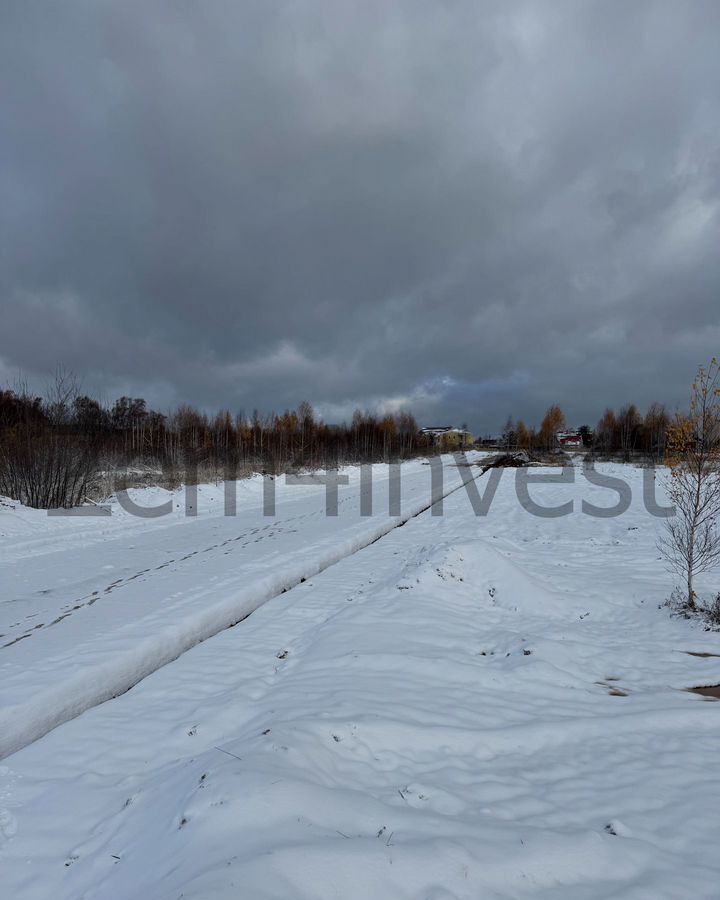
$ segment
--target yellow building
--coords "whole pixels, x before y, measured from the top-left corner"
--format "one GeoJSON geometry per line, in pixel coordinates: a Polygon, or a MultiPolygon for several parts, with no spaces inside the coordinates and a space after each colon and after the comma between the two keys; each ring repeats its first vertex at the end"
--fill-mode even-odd
{"type": "Polygon", "coordinates": [[[442,452],[446,452],[471,448],[474,443],[474,439],[471,433],[462,429],[449,426],[434,426],[421,429],[420,434],[427,437],[431,437],[434,445],[442,452]]]}

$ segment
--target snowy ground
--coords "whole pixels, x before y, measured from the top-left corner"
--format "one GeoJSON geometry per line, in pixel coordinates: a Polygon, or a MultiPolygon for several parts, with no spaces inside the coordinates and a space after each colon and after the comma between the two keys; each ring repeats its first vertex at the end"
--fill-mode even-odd
{"type": "MultiPolygon", "coordinates": [[[[262,477],[235,484],[234,515],[226,515],[225,485],[201,485],[195,493],[154,489],[133,491],[131,500],[144,510],[169,506],[170,513],[153,519],[131,514],[114,501],[108,517],[49,517],[46,513],[2,504],[0,515],[0,759],[86,709],[119,694],[190,647],[245,617],[261,604],[373,541],[430,504],[432,475],[427,462],[412,462],[403,467],[395,495],[400,509],[390,509],[390,467],[374,466],[372,479],[361,487],[358,468],[342,473],[350,482],[337,488],[337,515],[326,516],[327,491],[324,484],[288,484],[283,478],[274,484],[275,514],[267,515],[262,477]]],[[[444,460],[442,493],[447,493],[463,482],[456,462],[448,455],[444,460]]]]}
{"type": "MultiPolygon", "coordinates": [[[[639,470],[614,467],[633,487],[633,506],[619,519],[594,519],[580,512],[580,498],[607,505],[617,498],[584,482],[531,488],[533,497],[549,504],[575,498],[572,516],[544,520],[529,515],[515,499],[514,471],[505,471],[488,517],[476,518],[463,489],[447,498],[442,518],[426,512],[262,606],[244,621],[189,650],[116,699],[89,710],[0,762],[0,866],[4,896],[29,900],[93,898],[249,898],[253,900],[552,898],[719,898],[720,775],[717,766],[720,706],[682,689],[720,682],[719,655],[720,637],[657,608],[673,586],[653,549],[660,522],[643,510],[639,470]]],[[[35,530],[1,524],[4,579],[11,567],[29,581],[3,581],[3,601],[16,590],[25,614],[55,612],[59,604],[34,590],[54,570],[93,591],[106,574],[103,552],[137,549],[136,572],[206,546],[206,529],[232,527],[208,510],[199,517],[166,525],[118,520],[117,533],[97,541],[93,523],[36,524],[35,530]]],[[[139,615],[135,590],[158,603],[188,581],[187,592],[165,609],[169,617],[238,589],[240,576],[273,564],[273,537],[234,558],[212,550],[189,557],[172,578],[147,572],[103,601],[122,604],[123,616],[139,615]],[[218,576],[215,592],[197,593],[198,584],[218,576]]],[[[297,553],[311,557],[373,524],[350,515],[328,527],[322,494],[313,487],[292,512],[278,506],[278,521],[320,510],[297,522],[297,553]]],[[[31,648],[44,629],[1,652],[27,652],[35,693],[74,649],[45,655],[31,648]]],[[[21,667],[9,665],[9,678],[22,690],[21,667]]],[[[99,601],[74,612],[89,617],[104,607],[99,601]]]]}

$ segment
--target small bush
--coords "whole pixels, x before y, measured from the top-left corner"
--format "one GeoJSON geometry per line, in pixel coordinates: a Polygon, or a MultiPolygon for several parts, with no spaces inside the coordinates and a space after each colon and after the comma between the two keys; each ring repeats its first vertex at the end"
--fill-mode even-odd
{"type": "Polygon", "coordinates": [[[662,605],[670,610],[674,613],[688,618],[692,610],[688,604],[687,597],[679,588],[675,588],[672,592],[669,598],[666,599],[662,605]]]}
{"type": "Polygon", "coordinates": [[[96,442],[91,439],[69,436],[42,428],[25,428],[6,436],[0,446],[0,493],[19,501],[25,505],[40,509],[67,508],[80,505],[86,498],[96,476],[98,465],[98,451],[96,442]]]}
{"type": "Polygon", "coordinates": [[[677,587],[662,605],[670,610],[675,614],[687,618],[696,618],[702,620],[710,629],[720,629],[720,593],[708,604],[703,604],[696,601],[694,605],[689,605],[687,595],[677,587]]]}
{"type": "Polygon", "coordinates": [[[703,615],[707,623],[714,628],[720,628],[720,594],[718,594],[710,604],[703,611],[703,615]]]}

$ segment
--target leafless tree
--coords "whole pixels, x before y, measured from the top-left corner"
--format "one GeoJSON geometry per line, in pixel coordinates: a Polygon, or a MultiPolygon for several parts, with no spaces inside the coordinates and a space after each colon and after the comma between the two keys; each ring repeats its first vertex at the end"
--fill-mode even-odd
{"type": "Polygon", "coordinates": [[[660,548],[669,564],[684,580],[687,592],[686,607],[692,610],[696,608],[695,576],[720,564],[720,536],[718,532],[718,518],[720,514],[720,369],[714,357],[708,368],[700,367],[691,389],[690,411],[688,415],[678,415],[668,430],[668,462],[670,466],[669,494],[676,510],[675,516],[668,519],[666,533],[660,542],[660,548]]]}
{"type": "Polygon", "coordinates": [[[66,424],[70,415],[73,404],[80,392],[80,381],[73,371],[61,364],[57,364],[52,380],[47,383],[45,393],[47,414],[51,422],[56,425],[66,424]]]}
{"type": "Polygon", "coordinates": [[[655,461],[661,460],[664,456],[670,419],[664,405],[654,402],[648,409],[645,418],[645,448],[655,461]]]}
{"type": "Polygon", "coordinates": [[[629,404],[621,409],[617,418],[617,425],[619,432],[620,445],[625,461],[629,461],[631,457],[632,452],[636,447],[638,435],[642,421],[635,404],[629,404]]]}

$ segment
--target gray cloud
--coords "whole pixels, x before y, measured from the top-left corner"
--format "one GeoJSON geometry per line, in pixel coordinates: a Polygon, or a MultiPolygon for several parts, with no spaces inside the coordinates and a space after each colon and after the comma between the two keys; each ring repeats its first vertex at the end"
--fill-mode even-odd
{"type": "Polygon", "coordinates": [[[594,421],[607,403],[682,402],[694,367],[720,349],[720,284],[720,4],[709,2],[424,2],[275,2],[217,0],[213,3],[6,0],[0,9],[0,377],[20,369],[38,379],[60,359],[108,397],[130,390],[162,407],[184,399],[212,408],[282,408],[308,398],[331,419],[347,415],[355,405],[412,406],[418,415],[494,431],[510,411],[536,422],[549,402],[560,401],[572,421],[594,421]]]}

